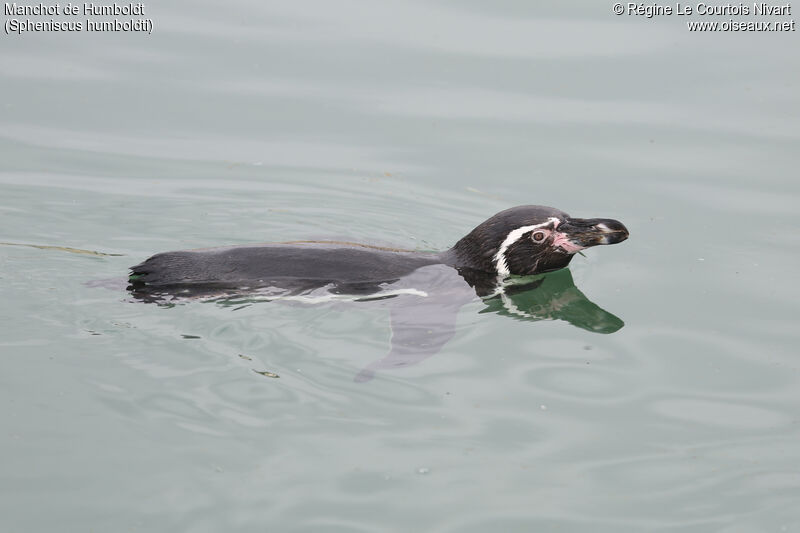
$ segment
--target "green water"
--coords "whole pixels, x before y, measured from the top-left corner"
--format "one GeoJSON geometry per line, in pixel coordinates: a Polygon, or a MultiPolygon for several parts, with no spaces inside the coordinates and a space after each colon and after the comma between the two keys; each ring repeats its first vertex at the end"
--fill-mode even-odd
{"type": "MultiPolygon", "coordinates": [[[[221,3],[162,2],[146,5],[154,34],[44,33],[0,37],[0,242],[56,247],[0,246],[0,530],[9,532],[492,531],[800,531],[800,362],[798,358],[798,155],[800,151],[800,48],[797,33],[688,32],[684,18],[615,16],[608,2],[446,2],[240,2],[221,3]],[[380,373],[368,383],[353,382],[359,371],[389,351],[389,312],[376,306],[189,303],[168,308],[132,302],[123,289],[86,285],[93,280],[122,279],[130,266],[159,251],[289,239],[336,238],[428,250],[446,249],[478,223],[508,206],[533,203],[556,206],[575,216],[619,218],[632,234],[620,245],[590,249],[569,267],[574,287],[558,272],[554,298],[576,290],[598,315],[520,321],[495,300],[464,305],[453,341],[421,363],[380,373]]],[[[534,292],[517,296],[517,304],[537,312],[534,292]]]]}

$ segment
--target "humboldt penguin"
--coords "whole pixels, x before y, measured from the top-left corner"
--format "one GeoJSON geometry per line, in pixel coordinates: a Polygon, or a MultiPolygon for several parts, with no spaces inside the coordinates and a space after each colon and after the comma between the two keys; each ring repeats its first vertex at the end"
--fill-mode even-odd
{"type": "Polygon", "coordinates": [[[621,222],[611,219],[570,217],[567,213],[551,207],[528,205],[510,208],[494,215],[476,227],[448,250],[441,252],[420,252],[339,241],[301,241],[220,247],[159,253],[132,267],[128,289],[136,299],[164,303],[187,297],[247,295],[263,299],[296,299],[310,302],[342,298],[363,301],[394,299],[390,309],[392,321],[392,349],[388,356],[359,375],[359,379],[369,379],[376,368],[408,365],[436,353],[454,334],[457,309],[477,296],[485,299],[500,296],[507,301],[517,277],[541,274],[566,267],[577,252],[592,246],[620,243],[629,237],[629,232],[621,222]]]}

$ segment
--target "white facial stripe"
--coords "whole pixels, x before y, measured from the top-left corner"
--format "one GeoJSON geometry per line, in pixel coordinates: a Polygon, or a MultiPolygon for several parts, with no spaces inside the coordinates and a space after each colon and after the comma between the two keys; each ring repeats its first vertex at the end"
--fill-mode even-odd
{"type": "Polygon", "coordinates": [[[534,225],[520,227],[513,230],[507,235],[494,257],[495,266],[499,276],[508,276],[510,272],[506,259],[506,253],[509,247],[519,240],[524,234],[536,229],[553,224],[555,228],[560,222],[558,218],[551,217],[545,222],[534,225]]]}
{"type": "Polygon", "coordinates": [[[598,224],[594,226],[602,231],[607,232],[611,231],[610,228],[603,223],[598,223],[598,224]]]}

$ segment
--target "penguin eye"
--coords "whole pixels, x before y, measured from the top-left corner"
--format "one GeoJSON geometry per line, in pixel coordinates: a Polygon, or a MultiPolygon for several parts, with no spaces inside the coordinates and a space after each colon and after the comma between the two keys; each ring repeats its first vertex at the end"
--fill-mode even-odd
{"type": "Polygon", "coordinates": [[[545,232],[541,230],[537,230],[532,233],[531,237],[534,242],[540,243],[545,240],[546,236],[547,236],[546,232],[545,232]]]}

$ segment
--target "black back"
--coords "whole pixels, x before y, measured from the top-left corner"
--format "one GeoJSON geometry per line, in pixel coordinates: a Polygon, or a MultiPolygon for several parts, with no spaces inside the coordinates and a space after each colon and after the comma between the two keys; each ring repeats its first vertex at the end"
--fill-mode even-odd
{"type": "Polygon", "coordinates": [[[298,244],[267,244],[251,246],[236,246],[160,253],[133,267],[130,279],[132,290],[163,290],[169,287],[184,286],[198,288],[203,285],[212,288],[251,288],[271,286],[302,290],[330,285],[334,292],[368,293],[378,290],[379,285],[393,282],[423,266],[440,263],[439,254],[398,251],[372,247],[318,243],[298,244]]]}

